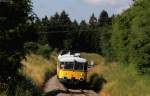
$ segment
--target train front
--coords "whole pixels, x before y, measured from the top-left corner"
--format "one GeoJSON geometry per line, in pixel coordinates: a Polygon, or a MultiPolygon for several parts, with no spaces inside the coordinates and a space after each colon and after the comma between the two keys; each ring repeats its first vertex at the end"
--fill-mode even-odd
{"type": "Polygon", "coordinates": [[[59,80],[63,83],[68,84],[82,84],[86,82],[87,76],[87,63],[86,59],[82,58],[81,59],[78,55],[77,57],[73,55],[64,55],[66,56],[61,56],[63,57],[59,58],[59,60],[57,68],[57,76],[59,80]]]}

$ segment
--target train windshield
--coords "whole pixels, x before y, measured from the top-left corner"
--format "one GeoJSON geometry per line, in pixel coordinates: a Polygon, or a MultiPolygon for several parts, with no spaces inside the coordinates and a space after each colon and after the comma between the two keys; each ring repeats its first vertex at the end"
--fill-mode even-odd
{"type": "Polygon", "coordinates": [[[74,65],[74,62],[65,62],[63,66],[64,68],[65,69],[72,70],[74,65]]]}
{"type": "Polygon", "coordinates": [[[61,62],[60,65],[61,70],[62,69],[73,70],[77,70],[81,71],[86,70],[85,67],[86,64],[85,63],[75,62],[61,62]]]}
{"type": "Polygon", "coordinates": [[[76,62],[74,68],[74,70],[84,70],[84,63],[76,62]]]}

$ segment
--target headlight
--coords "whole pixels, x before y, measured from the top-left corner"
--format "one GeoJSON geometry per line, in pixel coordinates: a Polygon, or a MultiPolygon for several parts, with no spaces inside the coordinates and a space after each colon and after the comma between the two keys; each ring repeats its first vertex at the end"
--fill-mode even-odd
{"type": "Polygon", "coordinates": [[[67,80],[67,77],[64,77],[64,80],[67,80]]]}
{"type": "Polygon", "coordinates": [[[80,81],[84,81],[84,79],[82,78],[80,78],[80,81]]]}

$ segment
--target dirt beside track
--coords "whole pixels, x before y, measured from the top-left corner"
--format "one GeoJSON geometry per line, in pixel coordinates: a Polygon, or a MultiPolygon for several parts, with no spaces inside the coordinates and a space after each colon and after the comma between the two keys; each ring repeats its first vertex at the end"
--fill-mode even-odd
{"type": "Polygon", "coordinates": [[[98,96],[98,94],[92,90],[90,89],[70,89],[66,87],[61,83],[59,81],[57,78],[57,76],[52,77],[49,81],[48,79],[48,81],[45,85],[44,89],[45,95],[43,96],[98,96]]]}

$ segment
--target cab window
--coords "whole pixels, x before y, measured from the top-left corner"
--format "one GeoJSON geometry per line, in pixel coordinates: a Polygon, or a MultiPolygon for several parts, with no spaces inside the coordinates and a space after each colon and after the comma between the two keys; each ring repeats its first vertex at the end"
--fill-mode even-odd
{"type": "Polygon", "coordinates": [[[76,62],[74,68],[74,70],[83,70],[84,68],[84,63],[76,62]]]}
{"type": "Polygon", "coordinates": [[[69,69],[70,70],[71,69],[72,71],[74,64],[74,62],[65,62],[64,69],[69,69]]]}

